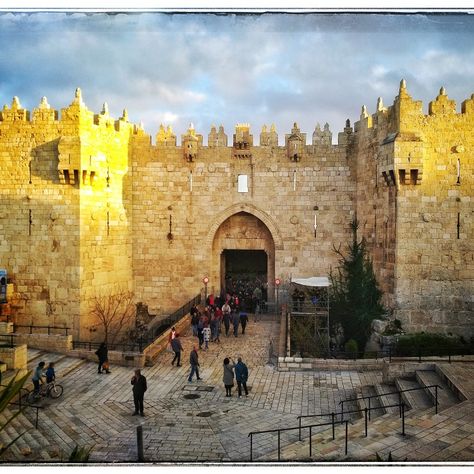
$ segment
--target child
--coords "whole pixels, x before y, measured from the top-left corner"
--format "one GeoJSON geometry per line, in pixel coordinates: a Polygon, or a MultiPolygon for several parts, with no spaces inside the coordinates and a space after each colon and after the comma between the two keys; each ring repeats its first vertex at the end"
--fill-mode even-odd
{"type": "Polygon", "coordinates": [[[50,383],[54,381],[55,379],[55,375],[54,362],[50,362],[47,369],[45,374],[46,376],[46,383],[50,383]]]}
{"type": "Polygon", "coordinates": [[[207,325],[206,325],[203,330],[203,338],[205,345],[205,350],[207,350],[211,336],[211,330],[209,326],[207,325]]]}

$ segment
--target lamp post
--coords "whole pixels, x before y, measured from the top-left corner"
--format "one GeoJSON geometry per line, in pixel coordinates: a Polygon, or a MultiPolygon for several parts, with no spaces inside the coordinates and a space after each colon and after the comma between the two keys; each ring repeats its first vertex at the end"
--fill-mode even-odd
{"type": "Polygon", "coordinates": [[[278,321],[279,307],[279,287],[281,283],[281,280],[278,278],[275,279],[276,293],[276,313],[277,319],[278,321]]]}
{"type": "Polygon", "coordinates": [[[202,280],[205,286],[205,291],[204,306],[206,306],[207,302],[207,287],[209,280],[209,279],[206,275],[202,280]]]}

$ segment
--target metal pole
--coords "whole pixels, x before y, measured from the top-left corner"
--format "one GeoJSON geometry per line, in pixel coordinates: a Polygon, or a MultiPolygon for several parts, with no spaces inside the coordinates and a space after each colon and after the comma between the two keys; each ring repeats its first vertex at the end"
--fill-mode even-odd
{"type": "Polygon", "coordinates": [[[368,416],[369,420],[371,420],[371,398],[368,399],[369,405],[368,409],[369,407],[368,416]]]}
{"type": "Polygon", "coordinates": [[[299,441],[301,441],[302,440],[301,435],[301,417],[299,417],[299,441]]]}
{"type": "Polygon", "coordinates": [[[418,351],[418,360],[419,358],[418,362],[421,363],[421,349],[419,346],[418,351]]]}
{"type": "Polygon", "coordinates": [[[333,412],[331,413],[332,421],[332,438],[334,441],[335,437],[335,413],[333,412]]]}
{"type": "Polygon", "coordinates": [[[435,385],[435,414],[438,414],[438,385],[435,385]]]}
{"type": "Polygon", "coordinates": [[[254,434],[250,433],[250,462],[252,462],[253,456],[252,458],[253,454],[253,435],[254,434]]]}
{"type": "Polygon", "coordinates": [[[401,393],[399,390],[398,394],[399,402],[399,416],[402,417],[402,404],[401,397],[401,393]]]}
{"type": "Polygon", "coordinates": [[[368,435],[368,409],[366,406],[364,410],[365,416],[365,437],[369,436],[368,435]]]}
{"type": "Polygon", "coordinates": [[[401,406],[402,410],[402,435],[405,436],[405,405],[403,402],[401,406]]]}
{"type": "Polygon", "coordinates": [[[138,461],[144,461],[143,444],[143,428],[140,424],[140,426],[137,426],[137,432],[136,430],[137,438],[137,443],[138,461]]]}
{"type": "Polygon", "coordinates": [[[207,283],[205,283],[205,294],[204,305],[208,304],[207,303],[207,283]]]}
{"type": "Polygon", "coordinates": [[[38,429],[38,421],[39,409],[40,408],[36,407],[36,413],[35,428],[38,429]]]}
{"type": "Polygon", "coordinates": [[[278,461],[280,461],[280,430],[278,430],[278,461]]]}
{"type": "Polygon", "coordinates": [[[344,408],[344,399],[341,404],[341,423],[343,422],[344,408]]]}
{"type": "Polygon", "coordinates": [[[310,459],[312,456],[312,428],[310,425],[309,430],[310,443],[309,447],[310,445],[309,453],[310,459]]]}
{"type": "Polygon", "coordinates": [[[345,455],[349,454],[348,453],[348,420],[346,420],[345,423],[345,455]]]}

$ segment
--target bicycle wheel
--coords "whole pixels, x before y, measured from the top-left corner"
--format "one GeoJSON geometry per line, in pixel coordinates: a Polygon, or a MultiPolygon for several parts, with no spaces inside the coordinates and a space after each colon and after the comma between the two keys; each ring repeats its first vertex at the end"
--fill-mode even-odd
{"type": "Polygon", "coordinates": [[[27,401],[29,404],[33,404],[37,402],[41,397],[42,396],[38,393],[36,393],[33,391],[31,392],[29,392],[27,397],[27,401]]]}
{"type": "Polygon", "coordinates": [[[63,387],[61,385],[57,384],[53,385],[49,391],[49,393],[50,397],[54,399],[58,398],[62,395],[63,391],[63,387]]]}

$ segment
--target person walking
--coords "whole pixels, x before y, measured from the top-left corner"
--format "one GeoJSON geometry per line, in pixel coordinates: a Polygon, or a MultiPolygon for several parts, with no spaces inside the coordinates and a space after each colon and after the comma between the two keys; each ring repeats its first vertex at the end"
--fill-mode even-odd
{"type": "Polygon", "coordinates": [[[204,317],[202,314],[201,317],[199,319],[197,328],[198,334],[199,345],[199,349],[201,349],[204,341],[203,333],[204,325],[204,317]]]}
{"type": "Polygon", "coordinates": [[[97,351],[94,353],[97,355],[98,359],[98,373],[101,374],[105,369],[106,373],[110,373],[108,362],[108,350],[107,346],[105,342],[102,342],[99,347],[97,351]]]}
{"type": "Polygon", "coordinates": [[[199,366],[198,354],[196,348],[196,346],[192,346],[194,347],[190,353],[190,361],[191,371],[188,378],[188,382],[192,382],[192,378],[195,372],[196,374],[197,380],[201,380],[200,376],[199,375],[199,366]]]}
{"type": "Polygon", "coordinates": [[[191,323],[193,334],[193,336],[198,336],[198,328],[199,316],[200,318],[199,312],[196,306],[192,306],[194,307],[191,310],[191,323]]]}
{"type": "Polygon", "coordinates": [[[231,364],[229,358],[226,357],[223,362],[223,381],[226,391],[226,397],[230,397],[232,396],[231,391],[234,384],[233,379],[234,381],[234,372],[233,370],[235,366],[235,364],[231,364]]]}
{"type": "Polygon", "coordinates": [[[233,312],[233,317],[232,321],[233,325],[233,331],[234,337],[238,337],[238,330],[240,319],[239,313],[236,309],[234,313],[233,312]]]}
{"type": "Polygon", "coordinates": [[[242,385],[245,392],[246,397],[248,397],[248,390],[246,385],[248,378],[248,369],[245,363],[242,362],[242,358],[238,356],[238,361],[234,368],[235,372],[235,377],[237,382],[238,390],[238,397],[240,398],[242,394],[242,385]]]}
{"type": "Polygon", "coordinates": [[[225,328],[225,335],[227,336],[229,335],[229,331],[231,314],[231,308],[227,300],[223,306],[222,305],[223,320],[225,328]]]}
{"type": "Polygon", "coordinates": [[[245,333],[245,329],[247,324],[248,318],[248,316],[246,312],[241,312],[240,315],[240,322],[242,329],[242,335],[246,334],[245,333]]]}
{"type": "Polygon", "coordinates": [[[181,353],[183,350],[183,348],[178,334],[176,334],[174,338],[171,341],[171,347],[175,355],[172,361],[172,362],[173,367],[176,360],[177,362],[177,367],[181,366],[180,360],[181,362],[181,353]]]}
{"type": "Polygon", "coordinates": [[[203,330],[203,339],[206,351],[208,350],[209,342],[211,338],[211,330],[208,324],[205,324],[205,326],[203,330]]]}
{"type": "Polygon", "coordinates": [[[133,416],[139,415],[144,416],[144,395],[147,389],[147,381],[145,376],[141,374],[141,370],[136,368],[134,375],[131,380],[132,388],[135,410],[133,416]]]}

